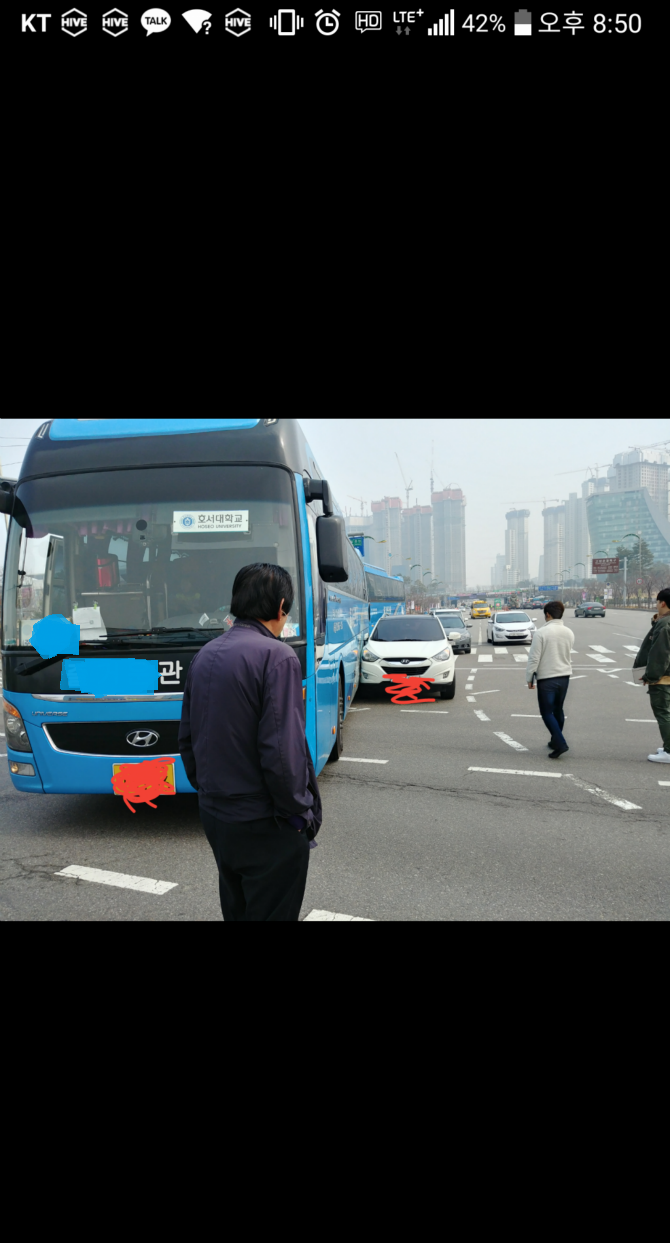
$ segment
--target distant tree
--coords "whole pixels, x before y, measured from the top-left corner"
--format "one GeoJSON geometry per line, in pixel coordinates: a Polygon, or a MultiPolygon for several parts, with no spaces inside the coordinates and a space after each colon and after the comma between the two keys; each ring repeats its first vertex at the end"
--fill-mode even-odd
{"type": "MultiPolygon", "coordinates": [[[[627,547],[623,545],[617,546],[616,553],[622,561],[623,557],[628,557],[628,564],[629,576],[633,568],[644,573],[652,568],[655,559],[653,554],[647,543],[644,539],[639,539],[639,547],[637,541],[632,547],[627,547]]],[[[639,572],[636,577],[641,577],[639,572]]]]}

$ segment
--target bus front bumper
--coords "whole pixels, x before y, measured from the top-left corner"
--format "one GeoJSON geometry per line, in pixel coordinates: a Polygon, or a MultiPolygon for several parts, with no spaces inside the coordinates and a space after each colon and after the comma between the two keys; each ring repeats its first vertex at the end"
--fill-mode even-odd
{"type": "MultiPolygon", "coordinates": [[[[11,779],[15,789],[26,792],[77,794],[114,794],[112,783],[113,765],[142,762],[139,760],[129,760],[127,755],[115,756],[97,756],[71,755],[46,751],[39,756],[39,763],[34,753],[13,751],[8,745],[7,756],[11,779]],[[35,776],[11,772],[12,763],[19,765],[32,765],[35,776]]],[[[176,755],[169,757],[174,759],[176,793],[196,793],[187,778],[181,757],[176,755]]]]}

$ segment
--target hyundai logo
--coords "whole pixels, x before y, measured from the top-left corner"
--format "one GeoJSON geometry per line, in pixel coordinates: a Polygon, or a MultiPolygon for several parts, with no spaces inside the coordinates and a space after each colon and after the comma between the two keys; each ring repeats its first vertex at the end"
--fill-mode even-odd
{"type": "Polygon", "coordinates": [[[126,740],[129,745],[140,748],[148,748],[154,746],[159,740],[159,735],[155,730],[134,730],[126,735],[126,740]]]}
{"type": "Polygon", "coordinates": [[[402,658],[400,661],[401,664],[406,665],[410,663],[410,658],[402,658]]]}

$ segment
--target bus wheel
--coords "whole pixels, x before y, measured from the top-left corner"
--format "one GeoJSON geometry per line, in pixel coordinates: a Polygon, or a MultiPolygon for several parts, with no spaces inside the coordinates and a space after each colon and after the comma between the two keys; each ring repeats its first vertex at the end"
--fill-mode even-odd
{"type": "Polygon", "coordinates": [[[342,679],[338,677],[338,709],[337,726],[335,742],[329,757],[329,762],[335,762],[339,760],[343,752],[343,728],[344,706],[344,692],[342,679]]]}

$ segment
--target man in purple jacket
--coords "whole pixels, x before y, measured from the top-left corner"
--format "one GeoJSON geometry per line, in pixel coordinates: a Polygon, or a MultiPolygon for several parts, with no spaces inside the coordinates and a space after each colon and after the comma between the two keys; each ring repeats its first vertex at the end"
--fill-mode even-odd
{"type": "Polygon", "coordinates": [[[178,744],[188,778],[198,792],[200,816],[218,866],[221,907],[225,921],[298,921],[306,883],[310,844],[321,826],[321,804],[316,776],[306,740],[301,666],[296,654],[279,638],[295,597],[290,573],[277,565],[258,563],[240,569],[234,580],[231,611],[236,620],[230,631],[206,644],[191,663],[185,688],[178,744]]]}

